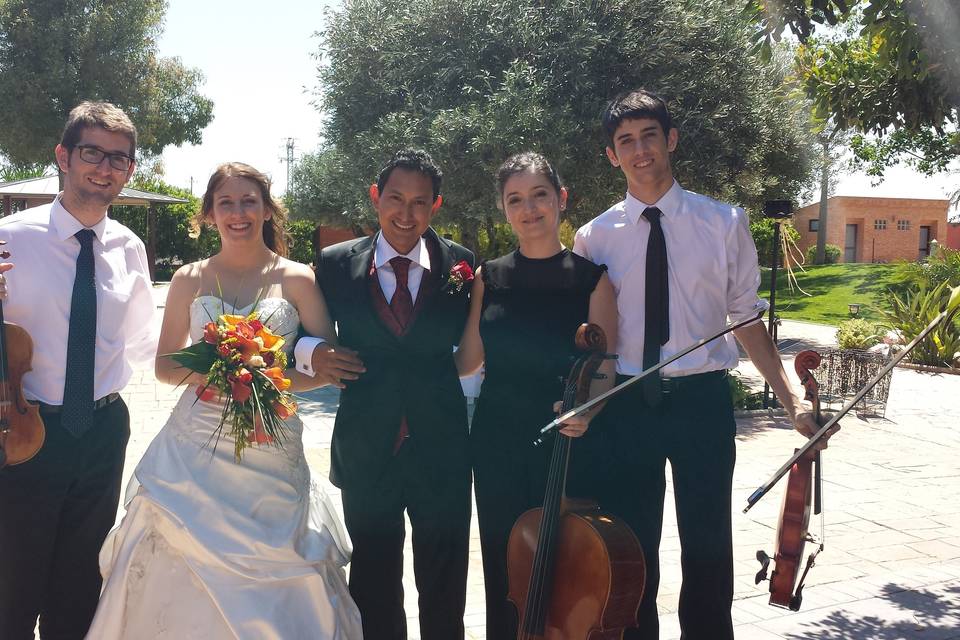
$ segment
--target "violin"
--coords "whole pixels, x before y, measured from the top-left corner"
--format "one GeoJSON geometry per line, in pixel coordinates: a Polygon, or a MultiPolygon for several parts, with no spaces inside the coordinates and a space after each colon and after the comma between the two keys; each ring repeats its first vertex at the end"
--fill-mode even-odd
{"type": "MultiPolygon", "coordinates": [[[[31,369],[33,343],[29,334],[20,325],[4,322],[2,301],[0,303],[0,469],[7,465],[16,465],[33,458],[42,447],[45,437],[45,430],[37,405],[27,401],[22,392],[22,376],[31,369]]],[[[9,252],[1,251],[0,258],[5,259],[11,257],[9,252]]],[[[7,243],[0,240],[0,246],[7,243]]]]}
{"type": "MultiPolygon", "coordinates": [[[[774,569],[770,575],[770,595],[769,604],[799,612],[802,602],[803,583],[817,556],[824,548],[822,531],[819,541],[810,534],[809,528],[811,509],[816,516],[822,513],[822,472],[820,451],[810,450],[796,460],[790,469],[787,487],[783,498],[777,531],[774,569]],[[808,556],[803,573],[798,580],[806,542],[819,543],[818,548],[808,556]]],[[[811,402],[817,423],[822,424],[819,397],[819,386],[811,371],[820,365],[822,358],[818,352],[807,350],[798,354],[795,360],[795,369],[805,390],[805,399],[811,402]]],[[[759,550],[756,555],[762,566],[755,579],[757,584],[766,579],[770,558],[764,551],[759,550]]]]}
{"type": "MultiPolygon", "coordinates": [[[[512,529],[508,543],[508,597],[519,613],[518,640],[619,640],[625,628],[636,626],[636,614],[644,589],[646,571],[643,553],[637,538],[627,525],[588,501],[573,501],[564,496],[571,438],[557,432],[549,469],[543,507],[531,509],[520,516],[512,529]]],[[[583,403],[589,396],[590,385],[602,361],[607,358],[605,336],[597,325],[582,324],[575,335],[578,348],[586,352],[573,366],[566,382],[561,413],[583,403]]]]}

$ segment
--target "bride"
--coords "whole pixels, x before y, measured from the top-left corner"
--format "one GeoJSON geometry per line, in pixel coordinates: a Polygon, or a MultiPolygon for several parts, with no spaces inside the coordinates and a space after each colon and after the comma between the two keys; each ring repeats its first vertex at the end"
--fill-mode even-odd
{"type": "MultiPolygon", "coordinates": [[[[241,462],[234,460],[234,443],[225,433],[218,439],[214,434],[222,416],[219,401],[197,401],[196,386],[205,376],[192,372],[177,406],[138,464],[127,492],[126,513],[120,525],[110,533],[99,556],[105,586],[88,639],[312,639],[349,640],[361,638],[360,616],[347,588],[343,569],[351,552],[347,536],[326,493],[311,481],[301,441],[303,423],[295,416],[286,421],[287,432],[282,448],[268,444],[247,446],[241,462]]],[[[288,355],[301,324],[306,333],[333,341],[334,335],[322,296],[309,267],[284,258],[283,210],[270,196],[268,178],[247,164],[221,164],[208,183],[200,215],[204,223],[217,227],[222,250],[211,258],[180,268],[172,279],[166,303],[155,370],[159,381],[179,385],[186,372],[166,355],[202,338],[204,324],[224,313],[247,314],[256,308],[262,321],[277,335],[285,336],[288,355]]],[[[318,386],[313,380],[288,367],[285,373],[296,392],[318,386]]]]}

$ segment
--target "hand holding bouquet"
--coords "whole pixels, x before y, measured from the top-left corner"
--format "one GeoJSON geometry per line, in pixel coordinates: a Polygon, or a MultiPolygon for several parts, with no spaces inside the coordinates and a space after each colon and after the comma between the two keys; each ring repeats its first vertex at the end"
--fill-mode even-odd
{"type": "Polygon", "coordinates": [[[296,413],[297,406],[289,389],[292,381],[282,376],[287,364],[286,355],[282,350],[284,339],[274,334],[259,320],[259,312],[255,311],[246,316],[224,314],[205,325],[203,340],[170,355],[173,360],[189,370],[206,375],[206,383],[197,387],[198,400],[211,401],[218,397],[224,399],[221,420],[216,432],[218,436],[226,424],[235,442],[235,457],[239,462],[244,449],[250,444],[269,444],[275,442],[281,446],[285,431],[284,420],[296,413]]]}

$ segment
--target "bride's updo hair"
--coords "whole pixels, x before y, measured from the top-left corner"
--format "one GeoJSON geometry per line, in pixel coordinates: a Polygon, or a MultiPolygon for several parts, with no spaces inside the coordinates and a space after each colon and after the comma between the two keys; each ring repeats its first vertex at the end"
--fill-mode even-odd
{"type": "Polygon", "coordinates": [[[215,192],[227,178],[235,177],[247,179],[257,185],[266,210],[271,213],[271,218],[263,223],[263,237],[265,245],[276,254],[287,257],[288,247],[285,230],[287,216],[284,206],[270,194],[271,182],[267,176],[250,165],[238,162],[222,163],[210,177],[203,197],[200,211],[196,214],[194,222],[198,226],[208,222],[213,209],[215,192]]]}

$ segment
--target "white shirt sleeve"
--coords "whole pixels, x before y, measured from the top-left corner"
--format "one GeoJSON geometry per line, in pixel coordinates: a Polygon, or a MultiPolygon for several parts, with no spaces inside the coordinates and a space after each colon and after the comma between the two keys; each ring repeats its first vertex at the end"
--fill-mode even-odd
{"type": "Polygon", "coordinates": [[[742,208],[737,208],[735,221],[728,233],[727,247],[728,251],[728,280],[727,311],[731,321],[737,323],[758,315],[761,310],[768,308],[769,304],[759,297],[760,274],[756,247],[749,229],[749,221],[746,213],[742,208]]]}
{"type": "Polygon", "coordinates": [[[123,356],[131,366],[140,366],[152,363],[155,359],[159,335],[153,321],[156,305],[152,292],[153,286],[149,279],[146,253],[142,243],[138,243],[135,255],[139,264],[128,264],[129,273],[135,274],[131,280],[130,294],[124,316],[125,336],[123,356]]]}
{"type": "Polygon", "coordinates": [[[314,377],[316,374],[312,367],[312,354],[315,348],[321,344],[327,343],[325,339],[319,337],[305,336],[299,339],[294,348],[294,355],[296,362],[296,370],[310,377],[314,377]]]}

